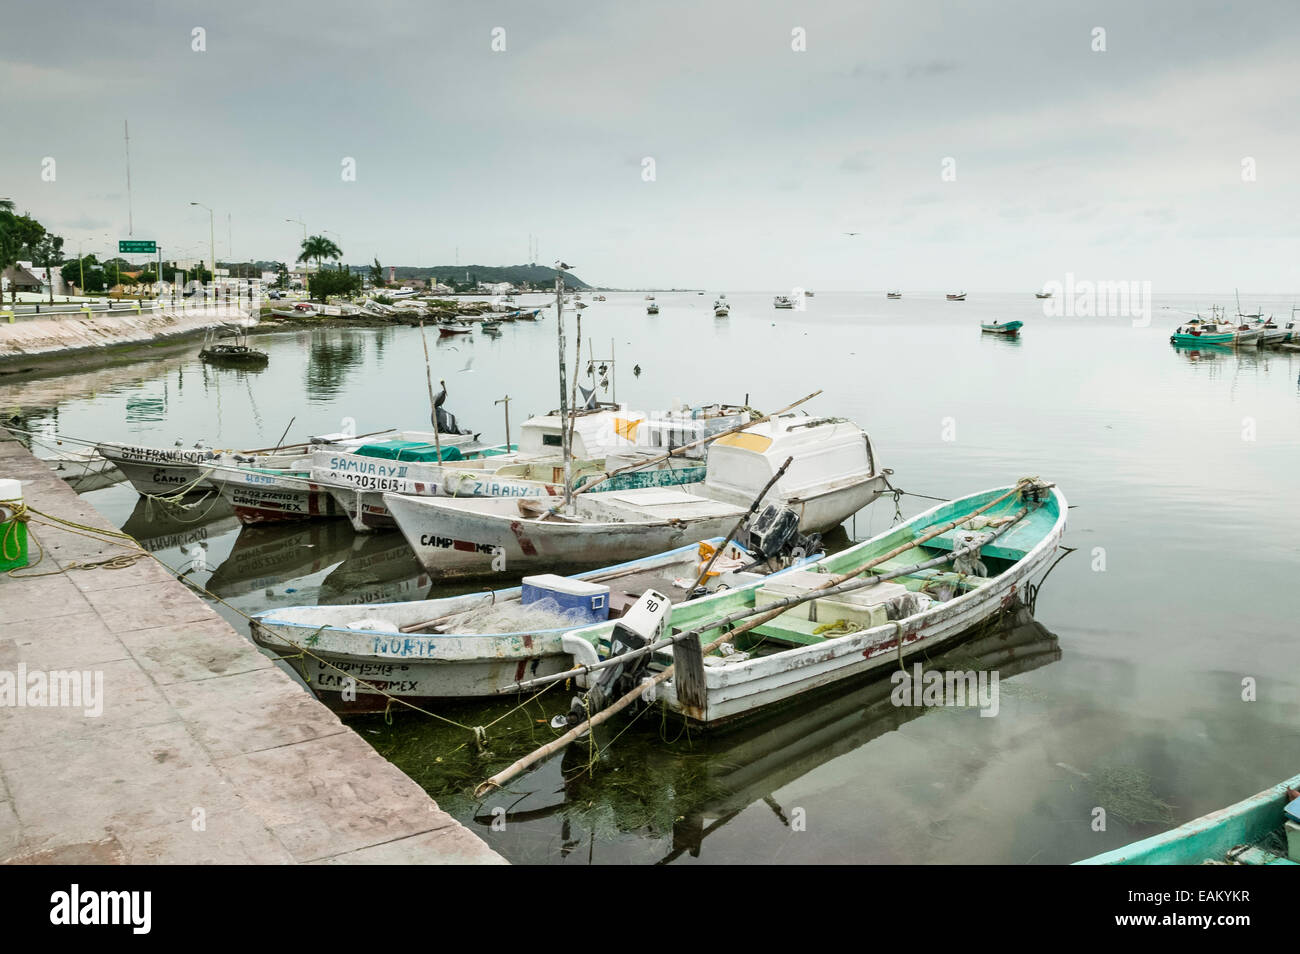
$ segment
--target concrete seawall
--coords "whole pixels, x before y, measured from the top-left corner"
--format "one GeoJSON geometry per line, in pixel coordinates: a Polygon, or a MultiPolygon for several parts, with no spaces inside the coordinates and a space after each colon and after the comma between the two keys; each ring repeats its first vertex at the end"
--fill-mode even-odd
{"type": "Polygon", "coordinates": [[[201,334],[208,329],[222,325],[251,324],[252,320],[247,310],[222,306],[152,309],[146,304],[138,311],[120,309],[87,313],[49,313],[16,315],[14,321],[0,320],[0,369],[11,371],[14,365],[33,364],[43,359],[62,358],[201,334]]]}
{"type": "MultiPolygon", "coordinates": [[[[133,550],[32,517],[30,560],[39,564],[0,577],[0,672],[13,687],[15,673],[89,672],[102,674],[102,714],[32,702],[20,706],[0,693],[0,861],[11,863],[502,863],[502,859],[237,632],[162,565],[146,555],[130,560],[133,550]]],[[[21,480],[27,506],[102,532],[117,530],[4,430],[0,428],[0,476],[21,480]]]]}

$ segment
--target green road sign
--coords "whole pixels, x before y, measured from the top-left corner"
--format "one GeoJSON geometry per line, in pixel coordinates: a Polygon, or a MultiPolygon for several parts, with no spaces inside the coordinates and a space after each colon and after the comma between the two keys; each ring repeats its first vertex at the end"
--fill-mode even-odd
{"type": "Polygon", "coordinates": [[[157,253],[156,241],[134,240],[119,240],[119,253],[157,253]]]}

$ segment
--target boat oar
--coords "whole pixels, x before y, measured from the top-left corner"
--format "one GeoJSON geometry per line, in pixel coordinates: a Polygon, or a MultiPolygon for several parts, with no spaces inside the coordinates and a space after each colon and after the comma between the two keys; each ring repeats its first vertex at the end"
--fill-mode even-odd
{"type": "Polygon", "coordinates": [[[623,466],[607,473],[601,478],[574,491],[575,494],[588,492],[617,475],[626,471],[640,469],[659,463],[664,462],[693,448],[719,439],[768,421],[785,413],[821,394],[823,390],[819,389],[778,411],[726,430],[685,444],[657,457],[623,466]]]}
{"type": "MultiPolygon", "coordinates": [[[[643,681],[606,708],[551,742],[519,760],[482,783],[475,790],[475,797],[482,798],[537,762],[562,749],[634,702],[646,692],[672,677],[677,667],[674,663],[652,677],[648,685],[643,681]]],[[[779,616],[792,606],[824,596],[827,590],[846,583],[858,574],[892,556],[918,545],[971,519],[1020,490],[1024,483],[1023,479],[1012,490],[961,518],[865,564],[858,571],[833,578],[824,585],[805,594],[782,600],[733,629],[729,630],[701,649],[701,656],[706,656],[719,648],[722,644],[779,616]]],[[[993,536],[1000,536],[1030,511],[1027,506],[993,536]]],[[[854,589],[874,584],[879,580],[859,581],[858,586],[845,587],[854,589]]],[[[936,561],[945,562],[958,554],[955,550],[936,561]]],[[[709,629],[726,624],[724,620],[711,623],[709,629]]],[[[980,541],[981,547],[990,541],[980,541]]],[[[703,630],[691,633],[698,636],[703,630]]],[[[682,638],[689,634],[678,634],[682,638]]]]}
{"type": "Polygon", "coordinates": [[[293,416],[289,422],[276,445],[274,450],[277,451],[283,447],[283,442],[293,424],[296,420],[296,416],[293,416]]]}

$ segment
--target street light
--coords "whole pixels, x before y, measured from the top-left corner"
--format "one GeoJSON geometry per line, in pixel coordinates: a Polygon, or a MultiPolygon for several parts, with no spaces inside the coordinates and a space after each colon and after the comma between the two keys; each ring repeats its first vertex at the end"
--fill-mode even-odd
{"type": "Polygon", "coordinates": [[[211,266],[211,278],[210,282],[213,286],[214,296],[215,299],[215,249],[214,214],[211,208],[201,203],[191,201],[190,206],[198,206],[209,211],[210,217],[210,242],[211,266]]]}

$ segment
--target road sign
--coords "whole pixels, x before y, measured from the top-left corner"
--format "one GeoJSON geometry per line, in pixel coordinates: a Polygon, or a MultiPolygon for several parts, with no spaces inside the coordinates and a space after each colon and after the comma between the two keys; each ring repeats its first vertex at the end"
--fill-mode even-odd
{"type": "Polygon", "coordinates": [[[139,254],[148,253],[153,254],[157,252],[156,241],[150,240],[119,240],[119,253],[132,253],[139,254]]]}

